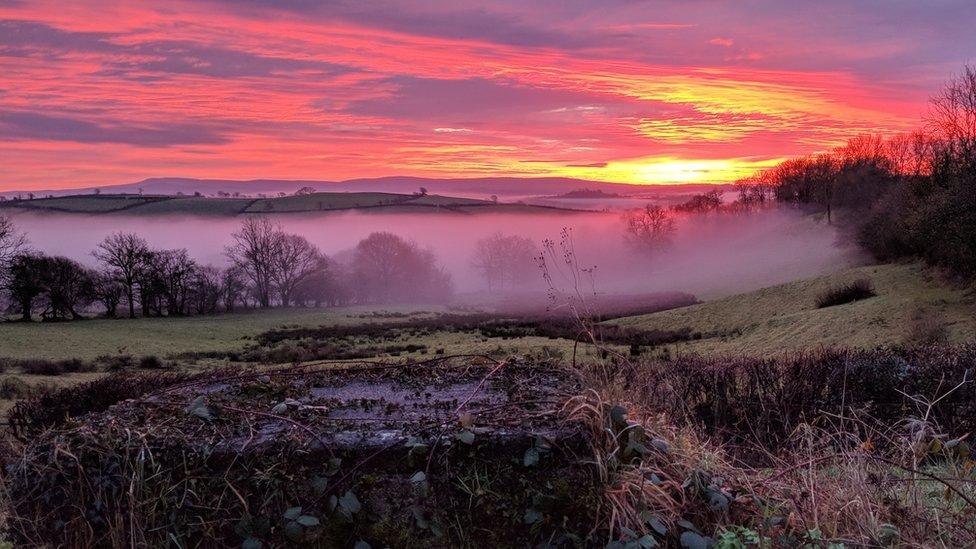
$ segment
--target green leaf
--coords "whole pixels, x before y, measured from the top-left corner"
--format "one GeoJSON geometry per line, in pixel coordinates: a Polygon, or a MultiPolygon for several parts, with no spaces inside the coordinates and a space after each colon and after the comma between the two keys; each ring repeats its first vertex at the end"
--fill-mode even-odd
{"type": "Polygon", "coordinates": [[[540,455],[538,449],[534,447],[529,447],[525,452],[523,458],[523,466],[527,467],[531,467],[535,465],[539,462],[540,455]]]}
{"type": "Polygon", "coordinates": [[[649,516],[642,515],[646,524],[659,535],[663,536],[667,534],[667,527],[663,520],[657,515],[651,515],[648,513],[649,516]]]}
{"type": "Polygon", "coordinates": [[[192,400],[186,409],[187,413],[197,417],[207,422],[212,422],[214,419],[214,415],[210,408],[207,407],[205,397],[203,394],[192,400]]]}
{"type": "Polygon", "coordinates": [[[730,503],[729,498],[718,490],[709,490],[709,506],[714,511],[726,511],[728,508],[730,503]]]}
{"type": "Polygon", "coordinates": [[[301,515],[302,509],[299,505],[298,507],[291,507],[286,510],[283,515],[285,519],[294,520],[298,518],[301,515]]]}
{"type": "Polygon", "coordinates": [[[424,530],[429,528],[429,524],[427,520],[423,509],[416,505],[409,507],[418,528],[424,530]]]}
{"type": "Polygon", "coordinates": [[[475,436],[473,432],[466,430],[462,431],[456,435],[456,438],[463,443],[469,445],[474,444],[475,436]]]}
{"type": "Polygon", "coordinates": [[[709,539],[695,532],[689,531],[684,531],[680,537],[680,543],[683,548],[690,549],[709,549],[711,544],[709,539]]]}
{"type": "Polygon", "coordinates": [[[271,413],[280,415],[286,413],[288,409],[288,407],[286,403],[283,402],[276,405],[271,409],[271,413]]]}
{"type": "Polygon", "coordinates": [[[305,533],[304,529],[301,525],[294,521],[289,521],[284,528],[284,535],[290,540],[297,543],[304,541],[305,533]]]}
{"type": "Polygon", "coordinates": [[[318,526],[320,523],[319,519],[313,516],[309,515],[301,515],[295,520],[300,524],[305,527],[311,527],[318,526]]]}
{"type": "Polygon", "coordinates": [[[615,405],[611,410],[610,414],[611,420],[614,426],[620,428],[626,427],[626,418],[627,412],[626,408],[620,405],[615,405]]]}
{"type": "Polygon", "coordinates": [[[246,538],[243,542],[240,549],[263,549],[263,543],[259,539],[255,538],[246,538]]]}
{"type": "Polygon", "coordinates": [[[313,491],[316,495],[320,495],[324,494],[327,488],[328,484],[328,478],[317,476],[312,478],[310,485],[313,491]]]}
{"type": "Polygon", "coordinates": [[[338,501],[339,506],[345,513],[350,515],[358,513],[361,509],[361,503],[353,492],[347,491],[338,501]]]}
{"type": "Polygon", "coordinates": [[[422,471],[418,471],[410,479],[412,483],[421,483],[427,480],[426,474],[422,471]]]}
{"type": "Polygon", "coordinates": [[[653,446],[660,451],[665,453],[669,451],[669,447],[668,443],[664,440],[659,438],[654,438],[651,442],[652,446],[653,446]]]}
{"type": "Polygon", "coordinates": [[[636,540],[636,545],[643,549],[652,549],[658,547],[658,542],[650,535],[645,535],[636,540]]]}
{"type": "Polygon", "coordinates": [[[544,517],[542,513],[535,509],[530,508],[525,511],[523,519],[525,524],[529,525],[537,523],[542,521],[544,517]]]}
{"type": "Polygon", "coordinates": [[[368,543],[364,541],[361,540],[356,542],[353,548],[354,549],[371,549],[371,545],[368,543]]]}

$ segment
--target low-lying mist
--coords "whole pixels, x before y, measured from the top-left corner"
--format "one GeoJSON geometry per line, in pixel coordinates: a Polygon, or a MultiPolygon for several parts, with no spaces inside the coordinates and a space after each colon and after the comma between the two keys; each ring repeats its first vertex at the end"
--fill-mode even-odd
{"type": "MultiPolygon", "coordinates": [[[[475,242],[496,232],[527,237],[540,246],[544,239],[558,240],[562,229],[570,227],[578,261],[582,267],[595,266],[595,288],[600,293],[639,293],[680,290],[707,299],[839,270],[863,260],[857,251],[841,244],[836,231],[830,225],[790,209],[776,209],[750,213],[679,216],[671,246],[650,257],[639,256],[626,242],[621,213],[537,214],[373,214],[351,213],[275,216],[286,231],[302,234],[329,256],[349,249],[374,231],[390,231],[434,251],[442,265],[451,273],[458,294],[485,292],[488,286],[471,263],[475,242]]],[[[67,256],[90,266],[96,263],[90,252],[109,234],[120,231],[137,233],[157,248],[185,248],[203,264],[227,265],[223,252],[241,223],[241,218],[225,218],[21,213],[13,218],[18,227],[28,234],[32,248],[49,254],[67,256]]],[[[544,288],[541,275],[525,284],[525,289],[544,288]]]]}

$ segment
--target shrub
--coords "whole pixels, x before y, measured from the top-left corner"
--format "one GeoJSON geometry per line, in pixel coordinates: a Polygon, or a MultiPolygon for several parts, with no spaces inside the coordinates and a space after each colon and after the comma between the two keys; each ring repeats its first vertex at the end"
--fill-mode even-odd
{"type": "Polygon", "coordinates": [[[59,360],[54,361],[42,359],[8,360],[7,364],[15,367],[19,367],[24,374],[31,375],[37,375],[56,376],[68,373],[89,372],[95,370],[95,365],[76,358],[71,359],[59,360]]]}
{"type": "Polygon", "coordinates": [[[21,379],[16,377],[8,377],[0,381],[0,399],[11,400],[22,398],[32,393],[29,385],[21,379]]]}
{"type": "Polygon", "coordinates": [[[141,358],[139,362],[139,368],[144,369],[163,369],[167,367],[165,363],[155,355],[149,355],[141,358]]]}
{"type": "Polygon", "coordinates": [[[63,389],[46,388],[42,390],[31,389],[31,398],[18,402],[9,415],[9,423],[13,435],[24,442],[49,427],[62,424],[69,419],[91,412],[103,411],[112,405],[127,399],[139,397],[152,391],[161,390],[173,385],[196,378],[185,374],[157,374],[137,376],[116,373],[91,382],[63,389]]]}
{"type": "Polygon", "coordinates": [[[858,279],[851,283],[842,286],[829,289],[818,296],[816,303],[818,308],[824,308],[848,303],[872,297],[876,295],[873,289],[872,283],[867,279],[858,279]]]}

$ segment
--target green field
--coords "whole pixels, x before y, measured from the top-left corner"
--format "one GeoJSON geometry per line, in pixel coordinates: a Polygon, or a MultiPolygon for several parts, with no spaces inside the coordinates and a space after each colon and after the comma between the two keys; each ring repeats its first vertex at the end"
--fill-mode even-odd
{"type": "Polygon", "coordinates": [[[180,214],[197,215],[232,216],[244,213],[289,213],[361,210],[369,212],[386,212],[459,213],[482,212],[531,213],[558,211],[561,209],[514,204],[498,204],[491,201],[435,195],[423,195],[374,192],[320,192],[306,195],[263,198],[222,198],[195,196],[148,196],[119,194],[115,195],[80,195],[52,198],[0,202],[2,209],[94,214],[125,213],[131,215],[180,214]]]}
{"type": "Polygon", "coordinates": [[[976,299],[971,288],[953,286],[933,270],[915,263],[879,265],[855,268],[816,278],[792,282],[673,310],[615,320],[611,322],[648,329],[677,329],[688,327],[703,334],[703,339],[673,345],[670,350],[682,353],[766,355],[828,347],[873,348],[882,345],[908,344],[913,337],[913,330],[923,322],[942,325],[948,341],[957,342],[976,338],[976,299]],[[865,277],[873,283],[877,296],[847,304],[820,309],[816,307],[817,296],[827,289],[851,282],[865,277]]]}
{"type": "Polygon", "coordinates": [[[166,197],[131,195],[85,195],[83,196],[72,196],[15,201],[10,201],[3,204],[4,207],[14,208],[44,210],[85,213],[105,213],[136,208],[159,201],[168,201],[166,197]]]}
{"type": "MultiPolygon", "coordinates": [[[[246,344],[248,339],[265,331],[282,327],[309,326],[369,322],[374,309],[363,307],[350,307],[335,309],[288,309],[256,310],[227,314],[176,318],[96,319],[59,323],[5,323],[0,330],[0,357],[23,359],[36,358],[55,360],[74,358],[90,360],[102,355],[127,354],[137,357],[152,355],[164,358],[184,353],[239,350],[246,344]]],[[[437,312],[440,308],[429,306],[389,306],[381,309],[394,313],[410,313],[437,312]]]]}

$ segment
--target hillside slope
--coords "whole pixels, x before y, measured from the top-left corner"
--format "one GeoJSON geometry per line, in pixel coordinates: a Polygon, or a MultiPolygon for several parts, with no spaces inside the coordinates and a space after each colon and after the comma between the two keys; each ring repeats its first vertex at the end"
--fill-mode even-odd
{"type": "Polygon", "coordinates": [[[936,272],[919,264],[886,264],[855,268],[824,276],[765,288],[687,307],[611,321],[615,323],[650,329],[673,330],[687,327],[702,334],[701,339],[670,346],[671,351],[680,353],[769,355],[827,346],[865,348],[909,342],[922,334],[943,331],[949,341],[959,341],[976,337],[976,295],[971,288],[956,287],[942,280],[936,272]],[[816,297],[827,289],[851,282],[860,278],[870,278],[877,296],[860,301],[821,309],[816,308],[816,297]]]}
{"type": "Polygon", "coordinates": [[[46,211],[50,212],[96,214],[124,213],[128,215],[161,214],[213,215],[222,216],[257,213],[312,213],[353,210],[378,213],[389,212],[440,213],[520,213],[524,212],[583,211],[569,208],[508,203],[449,196],[366,192],[319,192],[311,194],[261,198],[221,198],[198,196],[177,196],[118,194],[94,194],[6,201],[0,202],[0,208],[13,210],[46,211]]]}

